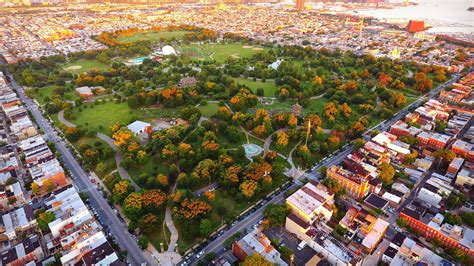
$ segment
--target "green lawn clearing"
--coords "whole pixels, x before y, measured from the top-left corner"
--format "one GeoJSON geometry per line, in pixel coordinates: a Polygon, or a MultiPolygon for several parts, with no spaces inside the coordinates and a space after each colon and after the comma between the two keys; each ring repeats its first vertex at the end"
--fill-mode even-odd
{"type": "MultiPolygon", "coordinates": [[[[52,85],[54,86],[50,86],[39,88],[31,89],[31,96],[37,100],[41,105],[45,105],[46,103],[51,101],[51,96],[56,86],[52,85]]],[[[75,91],[71,89],[68,91],[66,91],[63,97],[64,100],[74,101],[78,99],[79,99],[79,97],[75,91]]]]}
{"type": "Polygon", "coordinates": [[[106,134],[110,134],[109,127],[113,124],[117,122],[123,125],[126,125],[133,121],[135,117],[134,112],[128,107],[127,103],[122,103],[107,102],[99,104],[90,103],[84,104],[79,107],[73,108],[72,113],[73,117],[70,121],[78,126],[82,126],[88,130],[95,130],[106,134]]]}
{"type": "Polygon", "coordinates": [[[77,60],[72,62],[62,65],[63,70],[73,74],[78,74],[82,73],[87,72],[93,69],[97,69],[103,71],[109,70],[110,66],[107,65],[100,62],[96,60],[77,60]]]}
{"type": "Polygon", "coordinates": [[[260,47],[243,45],[241,44],[233,43],[231,44],[204,44],[200,45],[196,44],[192,44],[180,47],[179,50],[182,55],[189,57],[193,59],[202,60],[216,60],[217,63],[224,63],[226,59],[231,57],[236,59],[244,57],[249,57],[266,49],[260,47]]]}
{"type": "Polygon", "coordinates": [[[175,38],[176,39],[180,39],[190,31],[147,31],[145,32],[138,32],[132,35],[128,36],[122,36],[117,38],[117,41],[123,43],[130,43],[139,41],[143,41],[158,42],[162,40],[167,40],[175,38]]]}
{"type": "Polygon", "coordinates": [[[250,88],[253,92],[255,94],[257,93],[257,89],[262,88],[264,91],[264,96],[267,97],[274,97],[278,89],[274,81],[269,81],[263,82],[258,80],[256,81],[251,80],[253,79],[243,78],[234,78],[234,82],[235,81],[239,84],[245,85],[246,86],[250,88]]]}
{"type": "Polygon", "coordinates": [[[220,104],[212,102],[214,103],[207,103],[206,105],[202,105],[202,104],[198,107],[201,112],[202,116],[208,118],[209,118],[213,115],[217,113],[219,106],[219,105],[220,104]]]}

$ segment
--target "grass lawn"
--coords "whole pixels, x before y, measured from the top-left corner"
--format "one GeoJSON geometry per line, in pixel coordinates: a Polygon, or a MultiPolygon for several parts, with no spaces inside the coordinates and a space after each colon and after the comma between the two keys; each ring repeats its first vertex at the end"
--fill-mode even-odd
{"type": "Polygon", "coordinates": [[[168,175],[169,173],[169,165],[165,165],[161,160],[154,156],[149,158],[145,165],[140,167],[136,167],[128,168],[127,170],[129,174],[132,178],[138,185],[142,187],[146,187],[146,182],[148,177],[154,177],[161,173],[161,174],[168,175]]]}
{"type": "Polygon", "coordinates": [[[243,44],[231,43],[233,44],[206,44],[200,45],[196,44],[192,44],[180,47],[178,50],[184,55],[189,57],[193,59],[202,60],[211,60],[215,59],[217,63],[224,63],[226,59],[230,57],[237,58],[248,57],[260,52],[261,51],[267,49],[265,48],[241,45],[243,44]]]}
{"type": "MultiPolygon", "coordinates": [[[[32,95],[41,105],[45,105],[47,103],[46,98],[47,96],[50,100],[54,89],[57,86],[48,86],[43,88],[35,89],[33,91],[33,95],[32,95]]],[[[79,98],[79,97],[74,90],[73,90],[65,92],[63,98],[66,100],[74,101],[79,98]]]]}
{"type": "Polygon", "coordinates": [[[72,62],[62,65],[62,68],[66,71],[73,74],[78,74],[89,71],[94,68],[98,69],[102,71],[110,70],[110,66],[107,65],[100,62],[96,60],[77,60],[72,62]]]}
{"type": "Polygon", "coordinates": [[[274,81],[269,81],[263,82],[258,80],[256,81],[251,80],[253,79],[243,78],[232,78],[239,84],[241,84],[246,86],[250,88],[255,94],[257,93],[257,89],[262,88],[264,91],[264,96],[269,97],[274,97],[277,91],[277,87],[274,81]]]}
{"type": "Polygon", "coordinates": [[[128,107],[127,103],[122,103],[118,104],[113,102],[106,102],[98,105],[91,103],[83,104],[81,107],[83,111],[79,111],[79,107],[73,108],[74,119],[70,119],[70,121],[78,126],[82,126],[89,130],[95,130],[102,133],[106,134],[110,134],[109,127],[113,124],[117,122],[123,125],[127,125],[133,120],[135,116],[133,111],[128,107]]]}
{"type": "Polygon", "coordinates": [[[182,38],[185,34],[189,33],[189,31],[148,31],[144,32],[139,32],[134,34],[130,36],[122,36],[117,38],[117,41],[123,43],[130,43],[139,41],[143,41],[158,42],[162,39],[168,40],[174,38],[178,39],[182,38]]]}
{"type": "Polygon", "coordinates": [[[161,249],[160,243],[163,243],[163,247],[165,251],[167,250],[169,241],[170,241],[171,234],[169,230],[164,222],[164,211],[162,211],[158,217],[157,228],[152,232],[146,235],[149,239],[151,244],[159,251],[160,253],[161,249]]]}
{"type": "Polygon", "coordinates": [[[323,111],[325,105],[328,101],[328,99],[323,97],[316,99],[311,99],[310,102],[309,106],[305,108],[303,108],[303,113],[316,113],[320,115],[324,112],[323,111]]]}
{"type": "Polygon", "coordinates": [[[217,103],[208,103],[205,105],[201,105],[198,107],[201,112],[202,116],[205,117],[209,118],[213,115],[217,113],[219,106],[219,104],[217,103]]]}
{"type": "Polygon", "coordinates": [[[291,112],[291,110],[292,106],[297,102],[294,100],[286,100],[283,102],[281,102],[277,100],[276,99],[273,103],[273,104],[268,105],[262,104],[259,102],[256,107],[256,109],[263,109],[276,113],[287,112],[291,112]]]}

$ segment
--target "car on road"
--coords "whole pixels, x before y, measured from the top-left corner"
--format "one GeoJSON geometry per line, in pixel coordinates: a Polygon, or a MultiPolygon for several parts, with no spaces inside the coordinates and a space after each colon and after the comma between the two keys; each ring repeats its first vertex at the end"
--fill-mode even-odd
{"type": "Polygon", "coordinates": [[[197,260],[198,259],[204,255],[204,251],[200,251],[202,252],[199,252],[196,256],[197,260]]]}

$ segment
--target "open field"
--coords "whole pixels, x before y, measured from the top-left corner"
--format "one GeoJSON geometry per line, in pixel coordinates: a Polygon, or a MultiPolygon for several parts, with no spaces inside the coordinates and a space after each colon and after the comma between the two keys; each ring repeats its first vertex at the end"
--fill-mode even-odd
{"type": "Polygon", "coordinates": [[[233,78],[235,82],[246,86],[250,88],[255,94],[257,93],[257,89],[262,88],[264,91],[264,96],[267,97],[274,97],[278,89],[274,81],[269,81],[263,82],[258,80],[256,81],[251,80],[253,79],[241,78],[233,78]]]}
{"type": "Polygon", "coordinates": [[[82,105],[82,111],[79,111],[79,108],[74,108],[72,114],[73,112],[74,119],[70,119],[70,121],[78,126],[82,126],[90,130],[95,130],[102,133],[109,134],[109,127],[113,124],[117,122],[123,125],[126,125],[130,123],[134,116],[126,103],[117,104],[113,102],[106,102],[101,104],[97,104],[90,103],[82,105]],[[83,107],[87,106],[87,108],[83,107]]]}
{"type": "Polygon", "coordinates": [[[162,39],[168,40],[174,38],[178,39],[183,37],[186,34],[190,32],[186,31],[147,31],[145,32],[139,32],[129,36],[122,36],[117,38],[117,41],[123,43],[130,43],[139,41],[143,41],[158,42],[162,39]]]}
{"type": "Polygon", "coordinates": [[[103,71],[111,69],[109,68],[111,67],[107,65],[100,62],[96,60],[78,60],[62,65],[63,70],[73,74],[78,74],[89,71],[95,68],[103,71]]]}
{"type": "Polygon", "coordinates": [[[201,112],[202,116],[205,117],[209,118],[213,115],[217,113],[219,107],[218,103],[214,103],[215,102],[211,103],[207,103],[206,105],[201,105],[198,107],[201,112]]]}
{"type": "Polygon", "coordinates": [[[248,57],[260,52],[266,48],[262,48],[253,46],[247,46],[240,44],[233,43],[231,44],[204,44],[200,45],[196,44],[192,44],[183,46],[178,49],[184,56],[187,56],[193,59],[202,60],[213,60],[215,59],[217,63],[223,63],[226,59],[231,58],[236,58],[248,57]]]}

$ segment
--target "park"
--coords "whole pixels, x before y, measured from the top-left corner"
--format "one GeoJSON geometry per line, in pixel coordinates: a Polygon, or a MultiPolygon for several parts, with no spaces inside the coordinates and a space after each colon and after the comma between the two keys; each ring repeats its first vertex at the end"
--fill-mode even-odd
{"type": "Polygon", "coordinates": [[[163,248],[172,252],[176,243],[181,254],[212,236],[224,226],[233,222],[275,190],[289,182],[299,169],[306,170],[350,141],[359,140],[367,129],[387,118],[417,99],[449,75],[441,69],[364,55],[286,46],[281,47],[235,39],[216,40],[209,30],[174,29],[170,30],[134,31],[102,35],[100,40],[110,46],[107,50],[73,55],[63,58],[44,58],[40,68],[25,64],[12,66],[16,79],[28,88],[27,95],[35,99],[79,154],[84,168],[97,174],[110,204],[116,205],[127,219],[129,231],[139,233],[157,249],[163,248]],[[156,46],[170,45],[176,48],[177,55],[164,55],[153,60],[151,55],[156,46]],[[145,58],[133,66],[123,64],[131,58],[145,58]],[[90,89],[91,94],[80,94],[76,88],[90,89]]]}

